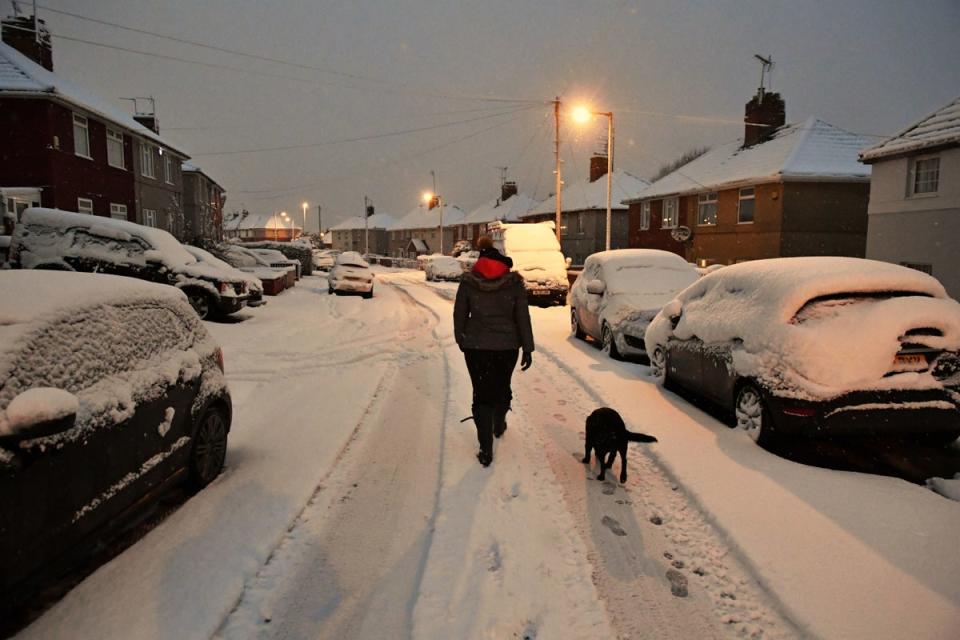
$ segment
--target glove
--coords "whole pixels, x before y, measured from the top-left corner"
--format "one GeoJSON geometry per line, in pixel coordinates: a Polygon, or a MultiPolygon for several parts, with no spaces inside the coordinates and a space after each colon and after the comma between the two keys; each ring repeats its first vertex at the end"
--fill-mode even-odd
{"type": "Polygon", "coordinates": [[[532,363],[532,353],[527,351],[523,351],[521,359],[521,371],[525,371],[531,367],[532,363]]]}

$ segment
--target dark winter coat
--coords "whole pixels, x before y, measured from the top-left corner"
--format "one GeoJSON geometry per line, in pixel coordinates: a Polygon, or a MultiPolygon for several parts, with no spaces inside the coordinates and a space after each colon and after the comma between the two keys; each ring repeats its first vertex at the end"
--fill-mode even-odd
{"type": "Polygon", "coordinates": [[[523,278],[517,273],[491,267],[492,258],[480,258],[472,271],[463,275],[457,292],[454,310],[454,330],[456,342],[461,349],[498,350],[515,350],[519,348],[529,352],[534,352],[534,343],[525,288],[523,278]],[[491,274],[499,277],[490,278],[491,274]]]}

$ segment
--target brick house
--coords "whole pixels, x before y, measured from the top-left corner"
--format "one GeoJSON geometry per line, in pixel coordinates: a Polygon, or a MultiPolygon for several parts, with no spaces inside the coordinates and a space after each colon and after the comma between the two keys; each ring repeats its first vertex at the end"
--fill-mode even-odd
{"type": "Polygon", "coordinates": [[[332,234],[332,248],[341,251],[357,251],[363,253],[368,245],[370,254],[383,255],[388,255],[389,251],[388,231],[396,221],[393,217],[385,213],[376,213],[366,218],[359,216],[354,216],[330,228],[329,232],[332,234]]]}
{"type": "MultiPolygon", "coordinates": [[[[572,259],[573,265],[582,265],[588,256],[606,249],[606,227],[607,183],[605,179],[607,167],[607,157],[598,155],[591,158],[588,179],[572,182],[564,187],[561,196],[561,249],[564,255],[572,259]]],[[[625,248],[629,246],[628,227],[628,206],[621,203],[637,196],[650,183],[620,169],[615,169],[612,178],[611,219],[611,249],[625,248]]],[[[552,196],[539,204],[521,218],[523,222],[556,221],[556,197],[552,196]]]]}
{"type": "MultiPolygon", "coordinates": [[[[427,253],[435,253],[440,251],[440,228],[441,217],[438,208],[432,205],[420,204],[394,223],[388,230],[388,254],[397,257],[413,257],[427,253]]],[[[463,232],[459,226],[466,214],[459,207],[443,203],[443,251],[448,254],[463,232]]]]}
{"type": "Polygon", "coordinates": [[[865,256],[866,216],[870,172],[856,161],[866,139],[812,117],[801,123],[785,126],[785,108],[779,94],[759,92],[748,104],[744,139],[718,146],[648,186],[638,196],[624,201],[630,208],[630,246],[669,250],[701,265],[726,264],[752,259],[808,255],[865,256]]]}
{"type": "Polygon", "coordinates": [[[223,234],[225,239],[237,239],[245,242],[270,241],[291,241],[300,236],[301,228],[297,226],[292,217],[283,218],[281,213],[265,213],[253,214],[246,210],[230,212],[224,216],[223,227],[223,234]]]}
{"type": "Polygon", "coordinates": [[[183,195],[183,208],[185,219],[185,240],[190,243],[219,242],[223,240],[223,208],[226,196],[222,187],[201,169],[185,161],[182,165],[183,195]]]}
{"type": "Polygon", "coordinates": [[[899,134],[863,151],[860,159],[872,167],[866,253],[868,258],[897,263],[919,269],[938,277],[952,297],[960,299],[960,256],[958,252],[960,233],[960,97],[937,111],[913,124],[899,134]]]}
{"type": "Polygon", "coordinates": [[[187,155],[126,113],[53,72],[49,34],[42,27],[40,43],[35,42],[31,19],[9,18],[3,21],[3,41],[0,45],[0,205],[14,219],[25,207],[36,205],[117,218],[175,230],[182,190],[178,168],[187,155]],[[166,157],[177,167],[170,174],[164,173],[166,157]],[[151,169],[151,160],[154,178],[142,174],[151,169]],[[29,32],[23,30],[21,23],[30,25],[29,32]]]}
{"type": "Polygon", "coordinates": [[[474,209],[464,217],[460,227],[460,238],[470,241],[472,246],[479,236],[485,234],[489,223],[496,221],[519,222],[521,216],[525,214],[538,205],[537,201],[526,195],[518,192],[516,182],[508,181],[501,184],[501,196],[491,200],[474,209]]]}

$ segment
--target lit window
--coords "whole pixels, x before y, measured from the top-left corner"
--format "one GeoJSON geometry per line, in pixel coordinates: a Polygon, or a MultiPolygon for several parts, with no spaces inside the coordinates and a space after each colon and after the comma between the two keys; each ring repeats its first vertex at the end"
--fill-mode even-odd
{"type": "Polygon", "coordinates": [[[91,199],[83,198],[78,198],[77,203],[77,211],[80,213],[93,214],[93,202],[91,199]]]}
{"type": "Polygon", "coordinates": [[[676,228],[678,224],[678,199],[676,198],[663,199],[663,208],[661,228],[668,229],[676,228]]]}
{"type": "Polygon", "coordinates": [[[77,114],[73,114],[73,124],[74,146],[75,154],[82,157],[91,158],[90,153],[89,137],[88,122],[86,117],[77,114]]]}
{"type": "Polygon", "coordinates": [[[640,230],[649,230],[650,226],[651,212],[651,205],[650,201],[644,201],[641,205],[640,226],[640,230]]]}
{"type": "Polygon", "coordinates": [[[141,174],[146,177],[155,178],[155,166],[154,147],[145,143],[141,143],[140,147],[141,155],[141,174]]]}
{"type": "Polygon", "coordinates": [[[739,193],[738,222],[740,224],[753,223],[755,211],[755,190],[752,186],[747,188],[740,188],[739,193]]]}
{"type": "Polygon", "coordinates": [[[108,165],[123,169],[125,168],[124,156],[123,134],[108,128],[106,132],[107,150],[108,165]]]}
{"type": "Polygon", "coordinates": [[[707,226],[717,224],[717,192],[699,194],[698,199],[698,225],[707,226]]]}
{"type": "Polygon", "coordinates": [[[143,225],[151,227],[157,227],[156,214],[156,210],[148,209],[143,209],[143,225]]]}
{"type": "Polygon", "coordinates": [[[127,206],[124,204],[110,203],[110,212],[111,218],[126,220],[127,218],[127,206]]]}
{"type": "Polygon", "coordinates": [[[913,173],[912,194],[929,194],[938,192],[939,174],[939,157],[927,157],[925,158],[918,158],[913,161],[913,173]]]}

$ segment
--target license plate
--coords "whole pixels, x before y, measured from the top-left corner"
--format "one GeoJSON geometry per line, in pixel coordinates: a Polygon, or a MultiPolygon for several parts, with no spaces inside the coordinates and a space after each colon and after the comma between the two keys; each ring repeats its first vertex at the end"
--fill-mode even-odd
{"type": "Polygon", "coordinates": [[[550,292],[551,293],[549,289],[536,289],[532,291],[533,295],[543,296],[550,295],[550,292]]]}
{"type": "Polygon", "coordinates": [[[927,366],[927,360],[925,356],[921,354],[899,354],[895,356],[894,365],[919,366],[927,366]]]}

